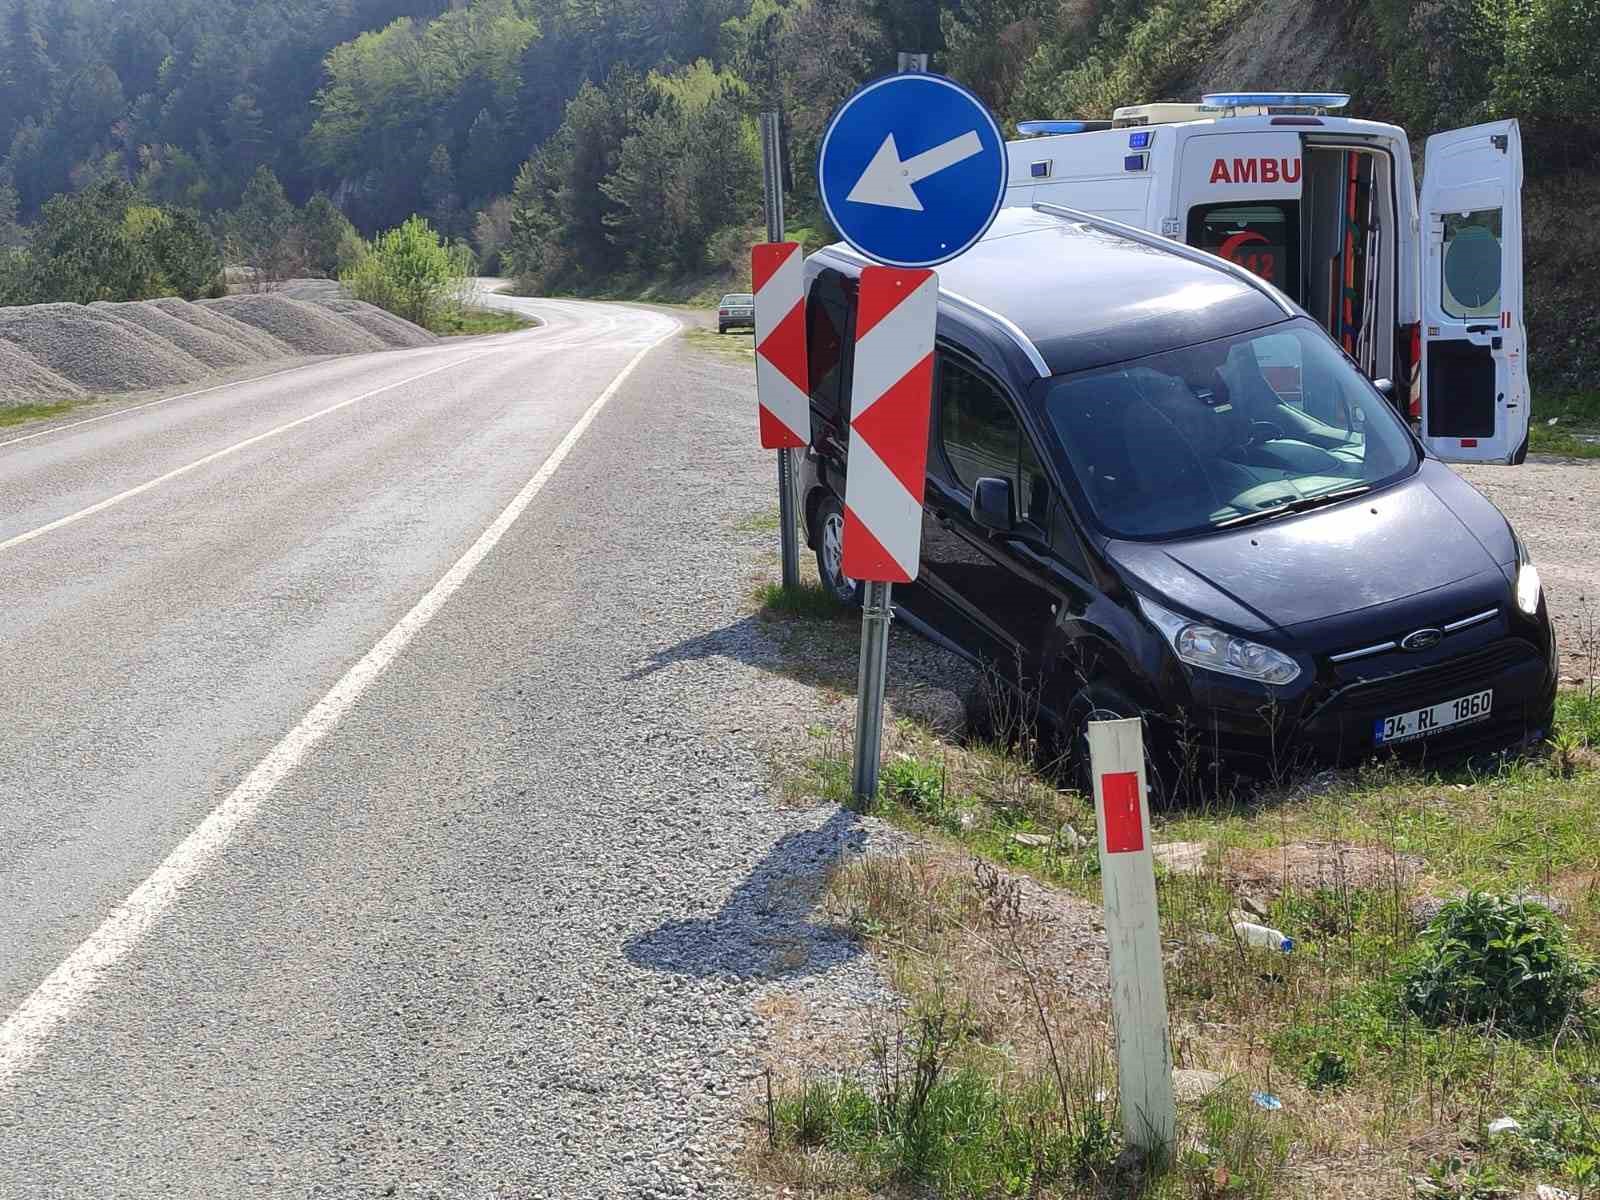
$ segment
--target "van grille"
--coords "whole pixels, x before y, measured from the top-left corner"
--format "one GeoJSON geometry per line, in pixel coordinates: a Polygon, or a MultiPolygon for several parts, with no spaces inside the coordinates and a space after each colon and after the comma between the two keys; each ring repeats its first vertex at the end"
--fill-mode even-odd
{"type": "Polygon", "coordinates": [[[1353,683],[1340,692],[1341,706],[1393,706],[1403,710],[1410,701],[1429,704],[1458,697],[1482,686],[1500,673],[1515,666],[1540,663],[1539,653],[1531,643],[1518,639],[1509,639],[1470,654],[1425,668],[1353,683]]]}

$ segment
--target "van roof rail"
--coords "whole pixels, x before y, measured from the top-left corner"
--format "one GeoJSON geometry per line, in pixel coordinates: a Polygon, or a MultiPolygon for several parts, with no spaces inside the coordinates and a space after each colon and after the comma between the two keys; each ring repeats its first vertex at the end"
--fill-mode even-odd
{"type": "Polygon", "coordinates": [[[1032,207],[1039,212],[1084,224],[1207,266],[1234,277],[1264,295],[1288,317],[1298,315],[1296,308],[1279,292],[1253,273],[1217,255],[1123,223],[1061,205],[1037,201],[1032,207]]]}

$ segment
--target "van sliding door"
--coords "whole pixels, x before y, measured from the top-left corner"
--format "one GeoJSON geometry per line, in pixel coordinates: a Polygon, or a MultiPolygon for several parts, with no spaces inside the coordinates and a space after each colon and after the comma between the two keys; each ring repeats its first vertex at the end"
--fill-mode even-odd
{"type": "Polygon", "coordinates": [[[1437,134],[1427,140],[1421,206],[1426,242],[1423,276],[1422,434],[1426,444],[1437,456],[1450,461],[1519,462],[1526,449],[1530,413],[1522,290],[1522,154],[1517,121],[1511,120],[1437,134]]]}

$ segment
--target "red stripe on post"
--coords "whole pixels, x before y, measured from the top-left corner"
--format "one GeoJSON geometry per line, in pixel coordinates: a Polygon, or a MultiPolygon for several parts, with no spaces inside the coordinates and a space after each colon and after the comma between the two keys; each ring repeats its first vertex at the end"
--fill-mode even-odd
{"type": "Polygon", "coordinates": [[[809,392],[808,367],[805,333],[805,306],[801,303],[792,308],[758,347],[758,352],[776,367],[802,392],[809,392]]]}
{"type": "Polygon", "coordinates": [[[932,388],[934,357],[931,353],[851,421],[851,428],[862,435],[905,489],[920,505],[924,499],[928,438],[914,436],[919,422],[926,427],[932,388]]]}
{"type": "Polygon", "coordinates": [[[798,243],[758,243],[752,247],[752,292],[760,292],[793,253],[797,253],[800,248],[798,243]]]}
{"type": "Polygon", "coordinates": [[[1137,772],[1106,773],[1102,778],[1103,815],[1107,853],[1125,853],[1142,851],[1145,847],[1137,772]]]}

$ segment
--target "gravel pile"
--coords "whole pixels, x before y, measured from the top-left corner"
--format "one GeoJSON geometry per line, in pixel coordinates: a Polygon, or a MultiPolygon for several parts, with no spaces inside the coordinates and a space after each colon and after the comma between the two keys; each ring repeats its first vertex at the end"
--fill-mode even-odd
{"type": "Polygon", "coordinates": [[[224,334],[205,330],[165,311],[152,302],[100,303],[90,306],[93,310],[107,312],[171,343],[214,370],[223,370],[261,361],[270,356],[240,343],[224,334]]]}
{"type": "Polygon", "coordinates": [[[79,305],[63,303],[0,309],[0,337],[79,387],[89,392],[115,393],[171,386],[190,382],[208,375],[209,368],[173,344],[107,312],[79,305]]]}
{"type": "Polygon", "coordinates": [[[328,355],[359,353],[387,349],[384,342],[344,316],[318,305],[275,294],[252,294],[202,301],[200,305],[266,331],[302,355],[328,355]]]}
{"type": "Polygon", "coordinates": [[[295,353],[289,346],[262,330],[219,312],[175,298],[165,298],[149,302],[162,311],[201,330],[219,335],[246,348],[263,360],[293,357],[295,353]]]}
{"type": "Polygon", "coordinates": [[[42,366],[21,350],[0,339],[0,408],[11,407],[27,404],[48,404],[81,398],[84,393],[81,389],[57,373],[42,366]]]}
{"type": "Polygon", "coordinates": [[[351,299],[336,298],[314,302],[341,315],[380,339],[388,346],[396,348],[409,348],[427,345],[439,341],[438,337],[425,329],[373,305],[351,299]]]}
{"type": "Polygon", "coordinates": [[[285,282],[275,290],[274,294],[293,299],[326,304],[330,301],[347,299],[347,294],[339,281],[328,279],[296,279],[285,282]]]}
{"type": "Polygon", "coordinates": [[[316,302],[278,294],[241,295],[193,304],[172,297],[142,302],[0,307],[0,407],[82,398],[86,393],[109,394],[175,387],[245,366],[298,357],[350,354],[429,345],[438,340],[433,334],[384,310],[346,297],[335,281],[300,281],[302,293],[316,302]]]}

